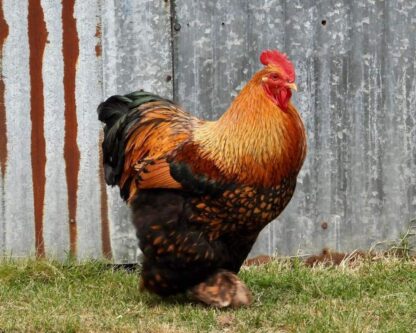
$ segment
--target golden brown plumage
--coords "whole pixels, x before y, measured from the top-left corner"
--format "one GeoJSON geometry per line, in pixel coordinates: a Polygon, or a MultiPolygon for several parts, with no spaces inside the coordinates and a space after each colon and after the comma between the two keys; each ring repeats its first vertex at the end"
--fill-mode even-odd
{"type": "MultiPolygon", "coordinates": [[[[212,295],[212,290],[224,290],[224,288],[212,289],[212,281],[236,281],[222,270],[237,273],[261,229],[280,214],[292,196],[296,185],[296,177],[302,165],[306,151],[305,131],[299,115],[290,101],[291,89],[295,87],[293,66],[285,56],[275,51],[265,51],[260,58],[265,67],[253,76],[220,119],[216,121],[202,121],[181,110],[175,103],[145,92],[137,92],[124,96],[114,96],[101,104],[98,111],[100,119],[106,123],[103,146],[105,170],[107,183],[119,186],[123,197],[131,203],[141,248],[145,256],[142,277],[144,287],[161,295],[191,290],[205,303],[212,295]],[[211,294],[202,294],[208,283],[211,294]]],[[[226,295],[217,295],[214,304],[241,304],[236,299],[252,299],[247,295],[231,295],[231,291],[226,295]],[[222,298],[230,301],[219,302],[218,297],[222,298]]],[[[233,290],[248,290],[235,284],[233,290]]]]}
{"type": "Polygon", "coordinates": [[[180,144],[190,137],[191,124],[198,120],[191,117],[174,104],[163,101],[155,101],[150,103],[142,104],[137,108],[137,112],[141,114],[140,121],[130,128],[127,134],[127,140],[124,152],[125,159],[124,164],[124,168],[120,179],[119,186],[124,187],[127,181],[130,180],[129,201],[135,197],[139,189],[158,188],[181,188],[181,185],[170,176],[169,165],[166,161],[167,154],[173,150],[180,144]]]}

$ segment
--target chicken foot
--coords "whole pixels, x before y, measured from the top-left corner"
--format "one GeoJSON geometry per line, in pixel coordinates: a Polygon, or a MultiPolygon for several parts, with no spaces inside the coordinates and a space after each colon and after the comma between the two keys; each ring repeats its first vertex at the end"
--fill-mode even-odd
{"type": "Polygon", "coordinates": [[[220,270],[201,283],[188,290],[188,293],[192,298],[209,305],[220,308],[231,307],[239,307],[249,305],[252,303],[252,293],[244,283],[234,273],[224,270],[220,270]]]}

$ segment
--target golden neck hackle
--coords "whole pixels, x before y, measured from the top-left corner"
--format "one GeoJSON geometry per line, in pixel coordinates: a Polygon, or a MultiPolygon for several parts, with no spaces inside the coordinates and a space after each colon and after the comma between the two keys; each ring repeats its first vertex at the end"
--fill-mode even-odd
{"type": "Polygon", "coordinates": [[[200,153],[218,162],[221,169],[231,175],[241,175],[244,181],[257,178],[258,182],[263,183],[277,182],[292,170],[298,171],[302,164],[306,151],[306,141],[302,122],[294,106],[290,103],[287,111],[282,111],[265,93],[261,83],[261,77],[265,74],[261,71],[255,75],[236,98],[228,109],[218,121],[203,123],[194,130],[194,140],[200,145],[200,153]]]}

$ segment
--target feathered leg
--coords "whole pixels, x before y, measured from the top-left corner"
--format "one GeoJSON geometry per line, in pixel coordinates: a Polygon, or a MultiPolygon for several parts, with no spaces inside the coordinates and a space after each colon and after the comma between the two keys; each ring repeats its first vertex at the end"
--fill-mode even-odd
{"type": "Polygon", "coordinates": [[[237,307],[249,305],[252,303],[252,294],[246,285],[233,273],[223,270],[221,270],[212,275],[205,281],[191,288],[188,292],[191,297],[206,304],[221,308],[230,307],[237,307]]]}
{"type": "Polygon", "coordinates": [[[144,256],[141,276],[143,288],[159,295],[164,296],[189,291],[192,296],[204,303],[219,307],[247,305],[251,303],[251,293],[245,285],[236,275],[256,238],[233,234],[229,237],[223,237],[213,241],[206,238],[203,231],[191,227],[188,221],[188,216],[193,212],[187,212],[184,194],[179,191],[155,190],[142,191],[132,206],[134,215],[133,220],[144,256]]]}

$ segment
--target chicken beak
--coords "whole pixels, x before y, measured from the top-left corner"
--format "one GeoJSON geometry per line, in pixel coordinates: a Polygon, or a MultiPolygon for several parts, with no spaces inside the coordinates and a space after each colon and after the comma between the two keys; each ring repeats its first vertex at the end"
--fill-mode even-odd
{"type": "Polygon", "coordinates": [[[262,81],[264,82],[268,81],[268,77],[267,76],[263,76],[265,77],[262,77],[262,81]]]}
{"type": "Polygon", "coordinates": [[[286,86],[291,89],[295,91],[297,91],[297,85],[294,83],[288,83],[286,86]]]}

